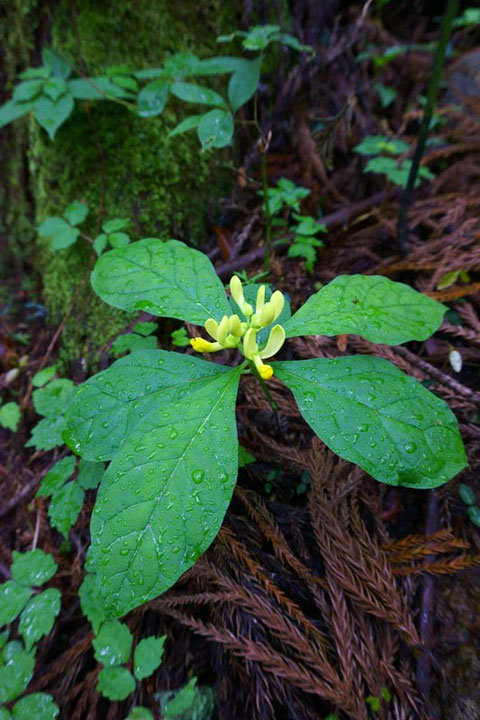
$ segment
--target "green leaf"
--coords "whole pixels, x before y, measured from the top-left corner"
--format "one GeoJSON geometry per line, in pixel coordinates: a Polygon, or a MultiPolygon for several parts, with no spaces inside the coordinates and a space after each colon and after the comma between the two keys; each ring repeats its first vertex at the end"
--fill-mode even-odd
{"type": "Polygon", "coordinates": [[[222,110],[212,110],[204,115],[201,120],[198,127],[198,135],[202,146],[202,150],[205,151],[211,148],[222,148],[229,144],[232,138],[234,129],[233,118],[230,112],[222,110]]]}
{"type": "Polygon", "coordinates": [[[242,65],[237,69],[231,77],[228,86],[228,97],[233,111],[235,112],[249,100],[253,97],[257,88],[260,76],[262,57],[261,55],[252,60],[244,60],[242,65]]]}
{"type": "Polygon", "coordinates": [[[332,450],[345,459],[355,463],[376,479],[387,484],[426,488],[436,487],[448,481],[466,466],[466,458],[456,419],[446,403],[431,393],[413,378],[407,376],[390,363],[378,357],[356,356],[302,361],[272,363],[276,375],[292,390],[301,413],[313,430],[332,450]]]}
{"type": "Polygon", "coordinates": [[[354,147],[355,152],[365,155],[376,155],[382,152],[387,152],[394,155],[399,155],[409,152],[409,145],[401,140],[390,138],[386,136],[366,136],[359,144],[354,147]]]}
{"type": "Polygon", "coordinates": [[[74,389],[74,385],[72,381],[68,379],[62,378],[51,381],[46,387],[39,388],[33,392],[33,401],[36,412],[47,417],[57,416],[64,412],[69,404],[72,393],[74,389]]]}
{"type": "Polygon", "coordinates": [[[395,99],[398,93],[396,89],[392,87],[387,86],[379,82],[374,82],[374,88],[379,96],[382,107],[385,108],[389,106],[395,99]]]}
{"type": "Polygon", "coordinates": [[[145,86],[140,92],[137,100],[138,114],[142,117],[150,117],[158,115],[163,112],[168,97],[169,87],[169,83],[164,79],[158,79],[145,86]]]}
{"type": "Polygon", "coordinates": [[[0,585],[0,627],[9,624],[14,621],[23,609],[28,601],[32,592],[31,588],[18,583],[13,580],[10,580],[0,585]]]}
{"type": "Polygon", "coordinates": [[[88,213],[88,207],[85,203],[77,201],[73,201],[66,209],[64,213],[64,218],[72,225],[77,225],[84,221],[88,213]]]}
{"type": "Polygon", "coordinates": [[[218,74],[231,73],[242,67],[245,61],[244,58],[227,56],[221,56],[217,57],[207,58],[199,61],[194,73],[196,75],[213,75],[218,74]]]}
{"type": "Polygon", "coordinates": [[[92,626],[94,633],[97,634],[102,624],[107,619],[103,607],[103,601],[96,575],[87,573],[78,591],[81,606],[83,614],[87,617],[92,626]]]}
{"type": "Polygon", "coordinates": [[[0,128],[18,119],[28,113],[33,107],[32,103],[24,103],[20,104],[15,102],[13,99],[0,106],[0,128]]]}
{"type": "Polygon", "coordinates": [[[141,421],[160,407],[170,405],[175,399],[216,378],[228,369],[192,356],[160,350],[140,351],[117,361],[106,370],[92,377],[78,388],[67,414],[67,429],[64,435],[65,442],[73,449],[87,459],[99,461],[112,459],[126,437],[131,436],[141,421]]]}
{"type": "Polygon", "coordinates": [[[19,633],[23,638],[27,650],[30,650],[33,645],[42,637],[50,632],[53,626],[56,617],[60,611],[60,607],[61,593],[55,588],[50,588],[31,598],[20,616],[19,633]]]}
{"type": "Polygon", "coordinates": [[[163,693],[159,693],[163,720],[182,720],[185,718],[196,718],[205,720],[211,717],[214,712],[215,706],[215,694],[213,689],[209,687],[197,687],[197,678],[193,677],[188,683],[177,691],[173,691],[163,693]]]}
{"type": "MultiPolygon", "coordinates": [[[[12,716],[8,709],[5,707],[0,706],[0,720],[11,720],[12,716]]],[[[152,715],[152,720],[153,720],[153,716],[152,715]]]]}
{"type": "Polygon", "coordinates": [[[28,80],[15,86],[12,96],[15,103],[27,102],[37,97],[42,91],[44,80],[28,80]]]}
{"type": "Polygon", "coordinates": [[[31,380],[33,387],[37,388],[45,385],[55,376],[57,369],[57,365],[53,365],[42,369],[35,374],[31,380]]]}
{"type": "Polygon", "coordinates": [[[36,493],[36,497],[43,496],[48,497],[62,488],[65,483],[71,476],[75,470],[76,458],[71,455],[60,460],[47,472],[43,478],[40,486],[36,493]]]}
{"type": "Polygon", "coordinates": [[[122,667],[106,667],[101,670],[98,677],[97,690],[104,696],[113,701],[118,701],[125,700],[135,689],[135,681],[131,673],[126,669],[122,667]]]}
{"type": "Polygon", "coordinates": [[[240,444],[239,449],[239,467],[241,468],[253,462],[256,462],[256,458],[251,454],[242,446],[240,444]]]}
{"type": "Polygon", "coordinates": [[[0,426],[1,426],[12,431],[16,431],[21,418],[21,414],[19,405],[15,402],[9,402],[0,407],[0,426]]]}
{"type": "Polygon", "coordinates": [[[134,333],[129,333],[118,336],[112,345],[112,351],[114,355],[118,356],[128,352],[137,352],[143,350],[156,349],[157,345],[157,339],[154,337],[143,337],[134,333]]]}
{"type": "Polygon", "coordinates": [[[67,92],[67,86],[65,80],[61,78],[57,77],[51,77],[44,83],[43,88],[43,93],[55,102],[63,95],[67,92]]]}
{"type": "Polygon", "coordinates": [[[170,92],[176,97],[186,102],[189,102],[197,104],[210,105],[226,108],[226,101],[216,92],[207,87],[197,85],[192,83],[182,82],[174,82],[170,88],[170,92]]]}
{"type": "Polygon", "coordinates": [[[309,45],[302,44],[297,38],[289,34],[283,33],[279,33],[275,35],[274,39],[282,44],[282,45],[287,46],[294,50],[298,52],[304,52],[309,53],[312,59],[315,55],[315,51],[313,47],[309,45]]]}
{"type": "Polygon", "coordinates": [[[102,230],[107,234],[116,232],[122,230],[129,225],[130,221],[128,218],[115,218],[105,222],[102,226],[102,230]]]}
{"type": "Polygon", "coordinates": [[[170,138],[179,134],[181,134],[195,128],[197,128],[201,121],[204,116],[202,113],[197,115],[193,115],[188,117],[177,125],[175,128],[168,133],[168,137],[170,138]]]}
{"type": "Polygon", "coordinates": [[[210,261],[203,253],[188,247],[184,243],[174,240],[163,242],[154,238],[149,238],[120,249],[113,250],[98,258],[90,280],[95,291],[106,303],[128,311],[144,310],[155,315],[181,319],[202,326],[209,317],[219,319],[230,310],[223,287],[210,261]]]}
{"type": "Polygon", "coordinates": [[[331,336],[343,334],[357,334],[373,342],[394,345],[413,340],[423,341],[431,335],[441,324],[446,307],[430,298],[401,283],[394,282],[382,276],[341,275],[308,299],[306,303],[296,312],[284,326],[287,337],[296,337],[304,335],[320,335],[331,336]]]}
{"type": "Polygon", "coordinates": [[[27,652],[23,647],[21,643],[17,641],[12,641],[5,646],[3,653],[3,661],[0,667],[0,702],[3,703],[9,702],[17,697],[25,690],[33,675],[35,661],[33,652],[27,652]]]}
{"type": "Polygon", "coordinates": [[[102,233],[95,238],[93,243],[93,247],[97,255],[101,255],[107,246],[108,242],[108,238],[106,234],[102,233]]]}
{"type": "Polygon", "coordinates": [[[49,48],[45,47],[42,50],[42,59],[43,65],[49,69],[53,75],[64,79],[68,78],[71,73],[71,64],[55,51],[49,48]]]}
{"type": "Polygon", "coordinates": [[[62,218],[56,217],[48,217],[38,228],[38,232],[41,237],[50,240],[52,250],[64,249],[74,244],[77,239],[80,232],[78,229],[72,227],[67,221],[62,218]]]}
{"type": "Polygon", "coordinates": [[[108,77],[102,76],[96,76],[96,77],[76,79],[68,81],[67,85],[74,99],[85,100],[103,100],[111,98],[127,98],[131,97],[129,92],[111,81],[108,77]]]}
{"type": "Polygon", "coordinates": [[[305,260],[305,268],[309,273],[313,273],[314,269],[314,263],[316,259],[316,252],[315,248],[310,245],[302,243],[295,243],[288,248],[287,257],[293,258],[294,257],[303,257],[305,260]]]}
{"type": "Polygon", "coordinates": [[[187,332],[186,327],[182,327],[178,329],[171,332],[171,337],[173,345],[177,347],[186,347],[190,346],[190,339],[187,332]]]}
{"type": "Polygon", "coordinates": [[[100,483],[105,470],[103,462],[92,462],[82,458],[79,463],[78,482],[84,490],[92,489],[96,489],[100,483]]]}
{"type": "Polygon", "coordinates": [[[133,331],[136,333],[146,337],[150,335],[157,330],[157,323],[153,322],[139,322],[133,327],[133,331]]]}
{"type": "Polygon", "coordinates": [[[234,408],[241,370],[216,366],[216,375],[196,386],[192,383],[183,388],[179,387],[172,400],[158,405],[128,434],[105,474],[99,490],[96,507],[92,515],[91,531],[95,563],[108,611],[112,616],[121,616],[133,608],[167,590],[196,560],[210,545],[218,531],[231,498],[237,476],[238,448],[234,408]]]}
{"type": "Polygon", "coordinates": [[[11,567],[11,571],[13,579],[22,584],[35,587],[42,585],[54,576],[57,569],[57,565],[52,556],[37,548],[37,549],[23,553],[13,551],[13,562],[11,567]]]}
{"type": "Polygon", "coordinates": [[[64,415],[60,415],[41,419],[32,430],[32,435],[24,447],[34,447],[38,450],[48,450],[63,445],[62,433],[65,431],[65,420],[64,415]]]}
{"type": "Polygon", "coordinates": [[[113,620],[103,624],[93,641],[93,645],[95,652],[95,659],[104,665],[111,667],[125,664],[129,661],[133,641],[132,634],[127,626],[115,620],[113,620]]]}
{"type": "Polygon", "coordinates": [[[20,79],[40,79],[38,78],[46,79],[50,77],[51,73],[50,68],[43,66],[39,66],[41,67],[29,68],[19,74],[20,79]]]}
{"type": "Polygon", "coordinates": [[[50,503],[48,513],[52,526],[56,528],[64,537],[68,537],[69,532],[75,523],[82,508],[84,497],[84,491],[76,482],[71,481],[55,492],[50,503]]]}
{"type": "Polygon", "coordinates": [[[70,92],[54,101],[46,96],[42,96],[37,99],[34,104],[34,116],[37,121],[47,132],[53,141],[56,131],[65,121],[72,112],[74,105],[74,101],[70,92]]]}
{"type": "Polygon", "coordinates": [[[138,681],[151,676],[156,669],[160,666],[163,657],[165,640],[167,636],[165,635],[161,637],[155,637],[153,636],[142,639],[135,648],[134,657],[134,674],[138,681]]]}
{"type": "Polygon", "coordinates": [[[13,709],[13,720],[47,720],[55,720],[58,716],[60,711],[58,707],[51,696],[45,693],[33,693],[24,697],[17,702],[13,709]]]}
{"type": "Polygon", "coordinates": [[[110,245],[114,248],[119,248],[126,247],[130,242],[130,238],[128,234],[120,232],[109,234],[108,238],[110,245]]]}
{"type": "Polygon", "coordinates": [[[475,494],[471,486],[461,483],[459,486],[459,494],[463,502],[467,505],[474,505],[476,499],[475,494]]]}
{"type": "Polygon", "coordinates": [[[137,706],[132,709],[126,720],[154,720],[153,714],[146,708],[141,706],[137,706]]]}

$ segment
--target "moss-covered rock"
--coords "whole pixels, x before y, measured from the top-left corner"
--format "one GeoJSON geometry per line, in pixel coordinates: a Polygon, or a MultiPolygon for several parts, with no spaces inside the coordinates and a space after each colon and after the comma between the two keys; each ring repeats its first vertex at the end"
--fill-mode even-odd
{"type": "MultiPolygon", "coordinates": [[[[222,190],[222,173],[217,172],[218,155],[201,155],[197,138],[193,134],[167,141],[167,132],[186,114],[185,107],[177,107],[170,102],[162,116],[148,119],[139,118],[126,107],[109,101],[81,103],[77,100],[73,114],[58,131],[54,143],[34,121],[30,122],[29,161],[30,184],[34,201],[36,222],[41,222],[46,216],[60,214],[66,205],[76,199],[83,199],[91,207],[85,229],[95,235],[102,220],[117,216],[131,218],[130,234],[133,238],[174,236],[197,246],[205,235],[207,211],[222,190]]],[[[76,68],[84,68],[90,74],[103,73],[108,66],[123,63],[132,69],[160,66],[168,53],[191,50],[200,56],[208,56],[216,51],[215,36],[235,26],[235,4],[219,0],[184,0],[178,3],[153,3],[143,0],[132,3],[127,0],[83,0],[72,15],[72,3],[66,0],[50,6],[48,44],[72,60],[76,68]]],[[[62,336],[61,358],[66,362],[82,356],[94,361],[96,350],[110,336],[126,325],[130,318],[104,305],[91,293],[87,279],[76,301],[62,336]]],[[[90,250],[80,240],[74,248],[53,254],[40,240],[33,259],[43,278],[43,293],[50,323],[58,323],[69,305],[79,283],[85,278],[92,259],[90,250]]]]}

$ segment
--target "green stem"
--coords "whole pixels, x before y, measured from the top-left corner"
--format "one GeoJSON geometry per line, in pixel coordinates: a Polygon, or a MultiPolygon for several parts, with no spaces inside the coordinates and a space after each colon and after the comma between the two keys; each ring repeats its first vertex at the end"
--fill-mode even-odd
{"type": "Polygon", "coordinates": [[[250,368],[252,372],[259,381],[261,386],[268,401],[273,411],[277,412],[278,408],[277,404],[273,399],[269,390],[265,382],[258,372],[253,362],[249,361],[248,360],[250,368]]]}
{"type": "Polygon", "coordinates": [[[447,0],[446,11],[441,23],[440,35],[436,47],[433,65],[433,71],[428,86],[426,103],[409,174],[406,186],[401,199],[397,227],[397,234],[399,247],[402,254],[406,255],[408,250],[407,233],[407,213],[411,200],[416,179],[428,136],[441,78],[446,52],[452,29],[453,23],[458,7],[458,0],[447,0]]]}
{"type": "Polygon", "coordinates": [[[268,189],[266,162],[265,152],[261,152],[261,170],[263,190],[265,206],[266,230],[266,249],[264,263],[264,270],[270,270],[270,259],[272,240],[272,233],[271,216],[268,189]]]}

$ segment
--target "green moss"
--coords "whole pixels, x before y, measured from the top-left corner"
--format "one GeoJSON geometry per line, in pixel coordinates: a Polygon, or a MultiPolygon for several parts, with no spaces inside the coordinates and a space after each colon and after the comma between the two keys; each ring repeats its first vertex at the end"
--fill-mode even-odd
{"type": "MultiPolygon", "coordinates": [[[[202,155],[195,135],[167,140],[167,132],[187,113],[171,104],[160,118],[140,119],[124,107],[108,101],[88,104],[77,103],[71,118],[59,130],[53,144],[35,123],[31,122],[29,167],[33,180],[37,223],[47,216],[59,214],[73,199],[85,199],[91,210],[85,229],[95,235],[102,220],[115,216],[130,217],[132,238],[174,236],[197,246],[206,235],[206,210],[224,189],[224,180],[218,170],[218,155],[202,155]]],[[[109,65],[125,63],[133,69],[160,66],[168,52],[191,50],[205,57],[216,51],[215,36],[235,26],[234,11],[225,3],[187,0],[180,3],[157,3],[141,0],[133,4],[125,0],[103,2],[83,0],[78,10],[78,36],[72,24],[71,3],[66,1],[52,8],[52,46],[79,64],[84,64],[92,74],[104,71],[109,65]]],[[[66,363],[80,356],[92,360],[98,347],[130,320],[127,316],[100,303],[89,290],[87,282],[62,335],[61,357],[66,363]]],[[[76,288],[85,276],[91,253],[80,246],[54,255],[42,243],[38,247],[36,263],[42,274],[45,300],[51,323],[58,323],[69,305],[76,288]]]]}

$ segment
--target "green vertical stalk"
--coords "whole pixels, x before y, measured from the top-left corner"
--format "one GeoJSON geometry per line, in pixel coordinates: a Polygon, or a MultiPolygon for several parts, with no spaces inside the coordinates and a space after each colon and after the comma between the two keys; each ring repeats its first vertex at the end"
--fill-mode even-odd
{"type": "Polygon", "coordinates": [[[265,206],[266,230],[266,249],[264,263],[264,270],[270,270],[270,261],[272,238],[272,231],[271,218],[270,205],[268,191],[267,173],[265,152],[261,152],[261,170],[263,190],[265,206]]]}
{"type": "Polygon", "coordinates": [[[407,216],[408,209],[411,202],[414,187],[421,159],[423,155],[435,106],[447,49],[453,25],[453,20],[458,10],[458,0],[447,0],[445,14],[442,20],[439,39],[436,47],[432,74],[428,86],[426,103],[408,178],[400,203],[397,227],[397,235],[400,252],[405,256],[408,250],[407,233],[408,235],[407,216]]]}

